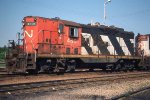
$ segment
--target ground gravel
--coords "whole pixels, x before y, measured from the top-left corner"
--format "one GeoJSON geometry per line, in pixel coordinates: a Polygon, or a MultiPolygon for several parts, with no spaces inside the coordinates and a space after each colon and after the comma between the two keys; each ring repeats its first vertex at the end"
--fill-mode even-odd
{"type": "Polygon", "coordinates": [[[20,76],[22,75],[18,76],[20,75],[13,77],[2,77],[1,75],[0,80],[0,85],[13,84],[23,83],[36,82],[46,81],[57,80],[62,80],[71,79],[84,78],[97,77],[103,75],[100,73],[94,73],[94,72],[90,74],[88,73],[77,73],[73,74],[67,73],[63,75],[49,74],[44,74],[34,75],[22,76],[24,75],[20,76]]]}
{"type": "Polygon", "coordinates": [[[79,97],[85,96],[89,96],[89,97],[93,96],[98,97],[102,97],[106,99],[109,99],[115,96],[123,94],[128,92],[135,91],[141,88],[150,86],[150,79],[139,79],[141,80],[128,81],[124,81],[116,83],[117,82],[108,84],[104,85],[96,86],[89,87],[91,86],[84,88],[80,89],[76,89],[70,92],[64,92],[64,95],[68,95],[67,94],[79,97]]]}
{"type": "MultiPolygon", "coordinates": [[[[8,99],[23,100],[103,100],[110,99],[115,96],[123,94],[128,92],[135,91],[141,88],[150,86],[150,78],[144,78],[142,77],[137,79],[131,80],[118,81],[114,81],[104,84],[92,83],[91,86],[88,82],[88,84],[83,84],[86,86],[83,86],[69,90],[61,91],[52,92],[36,93],[25,95],[13,96],[7,97],[7,98],[8,99]]],[[[6,98],[5,98],[1,98],[4,100],[6,99],[6,98]]]]}

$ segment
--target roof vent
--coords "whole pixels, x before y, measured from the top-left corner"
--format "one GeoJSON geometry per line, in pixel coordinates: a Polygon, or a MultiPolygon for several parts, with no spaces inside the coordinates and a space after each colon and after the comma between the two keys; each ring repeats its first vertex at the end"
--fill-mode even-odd
{"type": "Polygon", "coordinates": [[[60,17],[55,17],[54,19],[60,20],[60,17]]]}

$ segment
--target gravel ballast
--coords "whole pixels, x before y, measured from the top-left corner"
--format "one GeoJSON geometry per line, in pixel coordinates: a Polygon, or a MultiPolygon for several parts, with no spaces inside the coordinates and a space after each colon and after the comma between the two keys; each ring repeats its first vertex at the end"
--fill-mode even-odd
{"type": "MultiPolygon", "coordinates": [[[[76,88],[70,90],[60,91],[51,92],[37,93],[33,93],[29,95],[30,94],[25,95],[13,96],[8,96],[7,99],[13,99],[20,100],[20,97],[23,100],[96,100],[111,99],[113,97],[126,93],[138,90],[139,89],[150,86],[150,78],[145,78],[141,77],[141,78],[131,80],[117,81],[113,81],[109,83],[103,84],[103,86],[100,82],[100,84],[96,83],[92,83],[92,85],[86,84],[84,84],[85,86],[76,88]]],[[[6,97],[4,98],[1,99],[5,99],[6,97]]]]}
{"type": "Polygon", "coordinates": [[[142,80],[128,81],[121,82],[115,83],[111,83],[106,85],[94,86],[86,88],[81,89],[77,89],[70,92],[66,92],[66,94],[73,95],[75,95],[79,97],[85,96],[89,96],[89,97],[93,96],[98,97],[102,97],[106,99],[111,99],[112,97],[127,93],[133,91],[137,91],[138,89],[150,86],[150,79],[140,79],[142,80]]]}

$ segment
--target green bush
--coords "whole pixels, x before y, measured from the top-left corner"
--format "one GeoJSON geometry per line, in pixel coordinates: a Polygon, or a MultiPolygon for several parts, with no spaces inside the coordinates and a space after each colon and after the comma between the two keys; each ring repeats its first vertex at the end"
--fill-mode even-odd
{"type": "Polygon", "coordinates": [[[5,47],[0,47],[0,60],[1,60],[5,59],[5,55],[6,49],[5,47]]]}

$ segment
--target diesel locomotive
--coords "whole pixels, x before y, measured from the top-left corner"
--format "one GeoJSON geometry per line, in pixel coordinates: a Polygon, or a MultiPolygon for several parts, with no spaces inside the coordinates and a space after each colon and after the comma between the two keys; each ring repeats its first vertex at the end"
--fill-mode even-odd
{"type": "MultiPolygon", "coordinates": [[[[61,19],[57,17],[55,18],[46,18],[35,16],[25,16],[22,21],[22,28],[23,32],[18,34],[18,39],[16,43],[14,40],[9,40],[8,51],[6,55],[6,63],[8,72],[12,73],[13,72],[37,72],[35,73],[42,72],[63,72],[70,71],[74,73],[75,69],[88,68],[89,70],[93,70],[98,68],[104,70],[120,71],[121,70],[125,71],[129,70],[140,69],[144,63],[145,57],[143,49],[147,50],[149,54],[150,52],[149,48],[145,49],[146,45],[142,47],[139,47],[141,40],[141,35],[137,36],[135,41],[133,32],[128,32],[123,29],[112,26],[105,26],[98,23],[94,25],[89,24],[87,25],[61,19]]],[[[149,38],[146,40],[149,41],[149,38]]]]}

